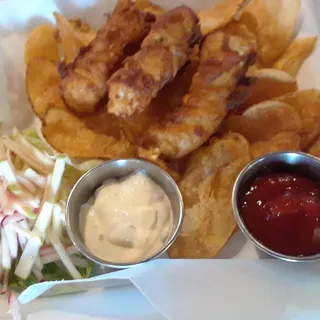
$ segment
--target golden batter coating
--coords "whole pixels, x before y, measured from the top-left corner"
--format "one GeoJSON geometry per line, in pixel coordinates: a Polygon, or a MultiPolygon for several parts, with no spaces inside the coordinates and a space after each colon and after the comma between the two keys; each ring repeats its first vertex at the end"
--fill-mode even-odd
{"type": "Polygon", "coordinates": [[[173,80],[180,68],[187,62],[189,55],[189,48],[199,37],[200,33],[198,23],[198,19],[192,9],[186,6],[180,6],[160,16],[143,42],[140,51],[126,61],[124,68],[118,70],[111,78],[109,82],[109,95],[108,112],[112,113],[120,117],[125,118],[130,116],[135,112],[140,113],[149,105],[151,101],[164,86],[168,82],[173,80]]]}
{"type": "Polygon", "coordinates": [[[141,12],[130,0],[119,0],[113,12],[106,23],[98,30],[96,38],[86,47],[81,50],[73,63],[69,64],[66,69],[66,72],[61,83],[62,95],[67,105],[73,110],[80,113],[92,112],[99,101],[106,96],[107,90],[107,81],[117,66],[124,57],[124,50],[127,45],[142,41],[150,29],[151,21],[153,17],[146,13],[141,12]]]}
{"type": "Polygon", "coordinates": [[[154,159],[160,156],[170,159],[178,159],[185,156],[203,144],[217,129],[228,112],[228,107],[234,105],[236,95],[232,95],[239,84],[245,80],[245,75],[249,66],[253,63],[255,55],[254,49],[243,39],[235,36],[230,36],[222,32],[217,32],[206,37],[202,46],[201,52],[200,63],[197,72],[193,78],[189,93],[184,98],[182,105],[167,115],[163,121],[149,128],[142,138],[141,143],[141,149],[137,152],[141,155],[149,155],[150,159],[154,159]]]}

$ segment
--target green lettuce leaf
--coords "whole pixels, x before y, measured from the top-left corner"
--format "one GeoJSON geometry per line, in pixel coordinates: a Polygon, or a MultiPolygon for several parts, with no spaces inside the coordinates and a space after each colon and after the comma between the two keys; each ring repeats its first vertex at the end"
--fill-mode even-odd
{"type": "MultiPolygon", "coordinates": [[[[52,263],[46,264],[42,270],[42,272],[45,281],[55,281],[68,280],[72,280],[72,279],[68,272],[59,267],[56,263],[52,263]]],[[[14,268],[12,268],[9,277],[9,288],[20,291],[25,289],[31,285],[39,283],[33,273],[25,280],[18,277],[14,274],[14,268]]],[[[83,268],[77,268],[81,274],[82,278],[88,278],[92,275],[93,263],[90,263],[89,267],[83,268]]]]}

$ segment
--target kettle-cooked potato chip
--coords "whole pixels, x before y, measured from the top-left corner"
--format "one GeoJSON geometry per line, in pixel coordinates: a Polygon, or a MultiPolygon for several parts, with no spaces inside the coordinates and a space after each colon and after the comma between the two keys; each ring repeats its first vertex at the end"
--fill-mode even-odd
{"type": "Polygon", "coordinates": [[[58,27],[59,36],[61,43],[65,62],[68,63],[72,62],[79,52],[80,48],[86,46],[95,36],[95,32],[92,36],[91,33],[82,32],[81,29],[76,27],[76,24],[73,24],[67,19],[62,15],[60,13],[54,12],[54,16],[58,27]],[[89,38],[86,38],[87,34],[89,34],[89,38]]]}
{"type": "Polygon", "coordinates": [[[200,26],[202,34],[205,35],[218,29],[224,26],[230,22],[234,17],[240,16],[243,11],[247,5],[251,1],[245,0],[226,0],[209,9],[204,9],[198,12],[198,14],[200,21],[200,26]]]}
{"type": "Polygon", "coordinates": [[[58,85],[50,87],[44,94],[43,94],[37,98],[35,100],[32,106],[33,109],[37,116],[42,120],[44,120],[47,111],[52,108],[67,110],[67,108],[61,96],[60,90],[58,85]]]}
{"type": "Polygon", "coordinates": [[[49,144],[55,149],[60,152],[69,154],[71,157],[82,158],[93,158],[113,159],[125,157],[132,157],[134,154],[134,150],[128,141],[123,138],[119,139],[119,140],[105,134],[95,132],[86,127],[84,123],[74,115],[67,111],[59,109],[50,109],[46,114],[42,128],[42,133],[49,144]]]}
{"type": "Polygon", "coordinates": [[[157,121],[157,118],[148,112],[150,110],[148,109],[146,110],[140,114],[134,115],[133,117],[126,119],[121,119],[120,122],[123,130],[126,136],[131,143],[136,144],[138,143],[139,139],[141,139],[141,134],[148,128],[157,121]]]}
{"type": "Polygon", "coordinates": [[[277,98],[276,100],[292,105],[300,115],[302,123],[302,127],[300,132],[301,138],[301,148],[303,149],[309,145],[320,133],[320,90],[316,89],[310,89],[308,90],[304,90],[288,94],[277,98]]]}
{"type": "Polygon", "coordinates": [[[79,18],[74,18],[76,19],[68,19],[68,20],[71,24],[73,26],[74,30],[75,33],[82,42],[84,46],[88,45],[96,36],[96,31],[92,29],[91,28],[88,24],[84,22],[79,18]]]}
{"type": "Polygon", "coordinates": [[[275,69],[257,69],[253,70],[251,69],[249,76],[254,79],[253,84],[249,87],[250,95],[241,107],[241,108],[246,109],[246,108],[266,100],[270,100],[275,98],[297,90],[297,83],[296,79],[291,76],[287,73],[283,71],[275,69]]]}
{"type": "Polygon", "coordinates": [[[294,107],[286,103],[275,101],[264,101],[247,109],[242,115],[231,115],[226,121],[226,126],[230,131],[239,133],[246,137],[250,143],[251,143],[263,140],[268,140],[272,138],[276,135],[282,132],[292,132],[299,133],[302,125],[300,116],[294,107]]]}
{"type": "Polygon", "coordinates": [[[256,51],[258,47],[256,35],[244,24],[236,21],[232,21],[222,28],[222,30],[228,34],[232,35],[237,36],[246,40],[247,40],[256,51]]]}
{"type": "Polygon", "coordinates": [[[242,157],[236,159],[218,171],[215,178],[212,183],[212,187],[214,191],[215,196],[218,201],[227,205],[231,205],[232,192],[234,184],[239,174],[242,170],[251,160],[251,156],[250,152],[242,157]]]}
{"type": "Polygon", "coordinates": [[[72,62],[79,52],[80,49],[83,45],[82,41],[77,37],[74,31],[74,29],[70,22],[62,15],[56,12],[54,12],[54,16],[58,27],[59,37],[61,43],[63,54],[64,59],[66,63],[68,63],[72,62]]]}
{"type": "Polygon", "coordinates": [[[269,65],[275,61],[286,49],[290,44],[300,10],[300,0],[252,0],[246,8],[244,13],[240,19],[240,23],[246,23],[250,30],[257,34],[261,58],[264,64],[269,65]]]}
{"type": "Polygon", "coordinates": [[[250,150],[249,145],[245,138],[238,134],[234,133],[229,133],[223,137],[213,140],[209,146],[200,148],[192,153],[187,164],[187,168],[179,185],[181,191],[184,199],[185,207],[185,215],[182,230],[176,241],[169,249],[169,256],[173,258],[212,258],[218,253],[228,240],[233,233],[236,225],[232,209],[231,200],[232,186],[242,168],[250,161],[250,150]]]}
{"type": "Polygon", "coordinates": [[[191,207],[186,207],[184,220],[181,232],[171,247],[169,248],[168,253],[171,258],[213,258],[225,245],[233,233],[236,227],[236,222],[233,213],[231,199],[233,185],[238,175],[241,171],[250,161],[250,156],[248,153],[245,157],[239,158],[208,174],[198,185],[199,200],[191,207]]]}
{"type": "Polygon", "coordinates": [[[58,61],[59,58],[58,53],[58,45],[57,40],[55,35],[56,31],[52,25],[48,24],[43,24],[35,28],[29,35],[25,45],[25,49],[24,56],[25,64],[29,64],[33,59],[38,59],[38,58],[50,60],[54,61],[58,61]]]}
{"type": "Polygon", "coordinates": [[[179,186],[184,196],[185,206],[190,207],[200,199],[197,198],[198,192],[198,185],[212,172],[214,172],[225,165],[237,159],[249,155],[250,149],[248,141],[240,134],[231,132],[227,134],[222,138],[213,139],[209,146],[201,147],[193,152],[189,157],[186,170],[180,183],[179,186]]]}
{"type": "Polygon", "coordinates": [[[296,77],[301,67],[304,62],[312,53],[316,45],[318,37],[307,37],[303,38],[295,39],[286,50],[275,63],[273,67],[276,69],[282,70],[290,74],[291,76],[296,77]]]}
{"type": "Polygon", "coordinates": [[[26,86],[29,99],[32,105],[34,105],[35,101],[51,88],[56,87],[60,84],[60,76],[57,70],[56,63],[52,61],[43,59],[34,59],[27,65],[26,76],[26,86]]]}
{"type": "Polygon", "coordinates": [[[284,132],[276,135],[269,140],[265,141],[260,141],[252,144],[250,148],[253,158],[257,158],[272,152],[289,151],[300,151],[300,143],[301,139],[299,134],[294,132],[284,132]]]}

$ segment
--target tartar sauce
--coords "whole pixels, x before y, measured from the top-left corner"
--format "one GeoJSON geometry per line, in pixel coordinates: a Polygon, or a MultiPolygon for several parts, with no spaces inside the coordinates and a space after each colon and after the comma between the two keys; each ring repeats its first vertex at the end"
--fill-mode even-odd
{"type": "Polygon", "coordinates": [[[139,171],[123,179],[119,180],[114,179],[106,181],[95,193],[95,194],[86,204],[82,205],[80,215],[80,228],[83,238],[85,244],[91,252],[101,259],[116,263],[129,263],[138,261],[146,258],[154,254],[162,248],[168,237],[173,225],[173,220],[172,207],[167,195],[157,184],[142,171],[139,171]]]}

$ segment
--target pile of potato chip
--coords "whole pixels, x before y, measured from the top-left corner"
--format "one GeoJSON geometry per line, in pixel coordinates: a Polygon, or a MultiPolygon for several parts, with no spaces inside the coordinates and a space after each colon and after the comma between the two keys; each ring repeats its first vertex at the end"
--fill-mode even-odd
{"type": "MultiPolygon", "coordinates": [[[[296,27],[300,12],[300,0],[226,0],[212,8],[198,12],[203,35],[218,30],[222,30],[232,35],[236,35],[251,43],[257,49],[258,55],[256,62],[249,70],[248,75],[253,81],[245,95],[244,103],[236,110],[232,111],[222,124],[220,131],[203,146],[172,166],[178,169],[180,176],[179,186],[183,195],[185,204],[185,219],[181,233],[169,251],[170,257],[201,258],[214,257],[223,247],[236,229],[236,225],[231,206],[231,195],[234,182],[239,173],[252,159],[275,151],[302,150],[320,157],[320,90],[314,89],[299,91],[296,77],[303,63],[313,51],[317,42],[317,37],[294,38],[296,27]]],[[[124,122],[100,110],[96,114],[85,117],[72,114],[61,99],[59,85],[61,80],[57,67],[61,58],[67,63],[72,62],[78,53],[80,48],[88,44],[95,36],[95,32],[89,26],[78,19],[70,20],[55,12],[56,26],[44,25],[38,26],[29,36],[25,50],[25,61],[27,65],[26,83],[30,102],[34,111],[42,121],[42,129],[44,136],[51,145],[59,151],[67,153],[72,157],[110,159],[135,156],[135,141],[146,128],[160,119],[169,110],[179,106],[184,95],[187,91],[197,66],[197,51],[189,65],[180,72],[174,81],[166,86],[145,112],[124,122]]],[[[146,0],[136,0],[140,9],[151,12],[157,16],[165,11],[146,0]]]]}

